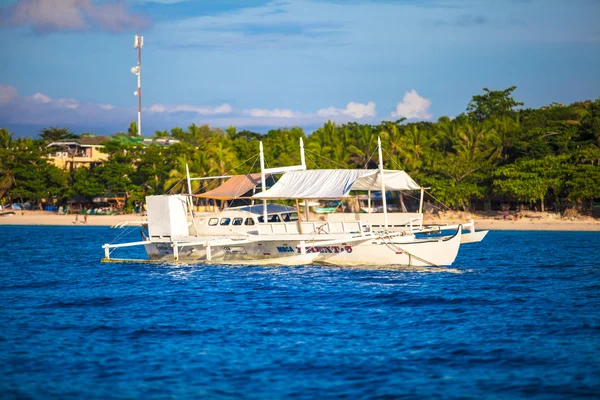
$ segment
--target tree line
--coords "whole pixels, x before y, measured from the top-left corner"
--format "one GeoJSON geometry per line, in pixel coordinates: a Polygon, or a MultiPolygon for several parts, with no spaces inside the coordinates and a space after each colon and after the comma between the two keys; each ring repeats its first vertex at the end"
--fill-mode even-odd
{"type": "MultiPolygon", "coordinates": [[[[442,203],[452,208],[466,210],[478,201],[515,201],[540,209],[574,207],[589,210],[600,193],[600,98],[566,105],[554,103],[537,109],[526,108],[512,97],[515,87],[497,91],[487,89],[472,98],[464,113],[455,118],[441,117],[435,122],[384,121],[377,125],[353,123],[338,124],[329,121],[309,135],[300,127],[273,129],[264,134],[230,127],[224,130],[194,123],[187,127],[155,132],[154,137],[178,139],[176,143],[165,146],[157,143],[145,145],[135,136],[136,126],[132,123],[127,132],[119,132],[103,145],[109,159],[95,168],[59,169],[49,162],[47,144],[53,141],[78,137],[67,129],[54,127],[43,129],[39,138],[16,138],[6,129],[0,129],[0,203],[21,202],[63,204],[76,195],[90,198],[112,192],[128,192],[128,208],[148,195],[184,191],[186,163],[194,176],[210,176],[259,172],[258,142],[263,141],[268,167],[300,164],[298,147],[299,137],[304,138],[308,168],[377,168],[377,136],[382,138],[385,168],[403,169],[442,203]]],[[[194,190],[200,190],[208,182],[194,181],[194,190]]]]}

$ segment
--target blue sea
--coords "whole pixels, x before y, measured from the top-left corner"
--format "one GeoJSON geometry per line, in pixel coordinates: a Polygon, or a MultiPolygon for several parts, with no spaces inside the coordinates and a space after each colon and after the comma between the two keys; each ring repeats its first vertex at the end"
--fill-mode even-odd
{"type": "MultiPolygon", "coordinates": [[[[243,399],[326,399],[335,398],[358,399],[567,399],[600,397],[600,232],[491,232],[483,243],[464,246],[453,268],[408,270],[391,268],[284,267],[184,265],[102,264],[102,243],[140,240],[137,230],[117,231],[102,227],[0,227],[0,399],[243,399]]],[[[142,249],[130,249],[114,256],[143,257],[142,249]]]]}

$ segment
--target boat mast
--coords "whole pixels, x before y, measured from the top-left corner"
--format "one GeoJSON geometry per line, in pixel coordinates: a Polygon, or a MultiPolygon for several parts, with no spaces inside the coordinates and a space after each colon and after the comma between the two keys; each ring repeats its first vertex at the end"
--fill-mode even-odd
{"type": "MultiPolygon", "coordinates": [[[[266,183],[264,159],[264,153],[262,141],[260,141],[259,144],[260,165],[261,171],[261,176],[262,192],[264,193],[266,190],[266,183]]],[[[267,223],[267,200],[263,200],[263,215],[264,223],[267,223]]]]}
{"type": "MultiPolygon", "coordinates": [[[[306,164],[305,159],[304,146],[302,137],[300,137],[300,151],[301,161],[301,165],[306,171],[306,164]]],[[[304,199],[305,213],[305,219],[308,223],[309,219],[309,208],[308,199],[304,199]]],[[[300,216],[299,207],[297,210],[298,215],[298,219],[300,220],[300,216]]]]}
{"type": "Polygon", "coordinates": [[[195,231],[197,237],[199,233],[197,226],[193,209],[194,207],[193,202],[191,182],[188,164],[186,162],[186,173],[188,192],[189,196],[188,197],[188,205],[190,210],[190,214],[195,231]]]}
{"type": "Polygon", "coordinates": [[[379,165],[379,169],[381,181],[381,187],[383,207],[384,219],[385,229],[387,232],[388,226],[387,204],[386,202],[385,185],[384,176],[383,161],[381,143],[380,137],[378,137],[378,147],[379,165]]]}
{"type": "Polygon", "coordinates": [[[304,150],[304,146],[302,137],[300,137],[300,150],[301,162],[301,166],[305,168],[303,169],[306,169],[305,155],[304,150]]]}

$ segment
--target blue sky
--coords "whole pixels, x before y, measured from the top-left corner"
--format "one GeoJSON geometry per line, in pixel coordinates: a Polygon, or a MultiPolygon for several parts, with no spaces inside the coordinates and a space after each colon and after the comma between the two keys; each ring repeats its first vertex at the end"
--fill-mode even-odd
{"type": "Polygon", "coordinates": [[[463,112],[472,95],[482,92],[482,88],[501,89],[517,85],[515,96],[529,107],[597,98],[600,92],[600,1],[596,0],[293,0],[230,0],[212,1],[144,0],[118,1],[75,0],[0,0],[0,48],[4,56],[0,68],[0,127],[8,127],[19,136],[34,135],[42,126],[66,126],[78,133],[88,131],[103,135],[126,130],[130,121],[137,119],[136,78],[129,70],[137,61],[132,36],[137,33],[144,35],[142,74],[144,134],[193,123],[225,127],[229,125],[263,131],[273,128],[299,125],[310,131],[325,121],[374,123],[405,117],[411,120],[435,120],[443,115],[454,116],[463,112]]]}

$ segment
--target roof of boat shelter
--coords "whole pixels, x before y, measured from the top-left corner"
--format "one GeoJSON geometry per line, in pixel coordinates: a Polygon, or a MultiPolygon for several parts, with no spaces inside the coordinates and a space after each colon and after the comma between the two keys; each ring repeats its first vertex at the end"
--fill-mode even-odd
{"type": "Polygon", "coordinates": [[[254,173],[256,174],[237,175],[233,176],[220,186],[210,191],[195,195],[195,197],[216,199],[219,200],[228,200],[240,198],[245,194],[256,187],[261,185],[261,173],[254,173]]]}
{"type": "MultiPolygon", "coordinates": [[[[328,170],[315,170],[293,171],[287,172],[268,190],[254,195],[253,198],[262,199],[339,199],[348,195],[351,190],[362,190],[381,191],[381,176],[378,170],[356,170],[330,169],[328,170]]],[[[421,188],[406,172],[398,170],[384,170],[385,189],[392,191],[417,190],[421,188]]]]}

